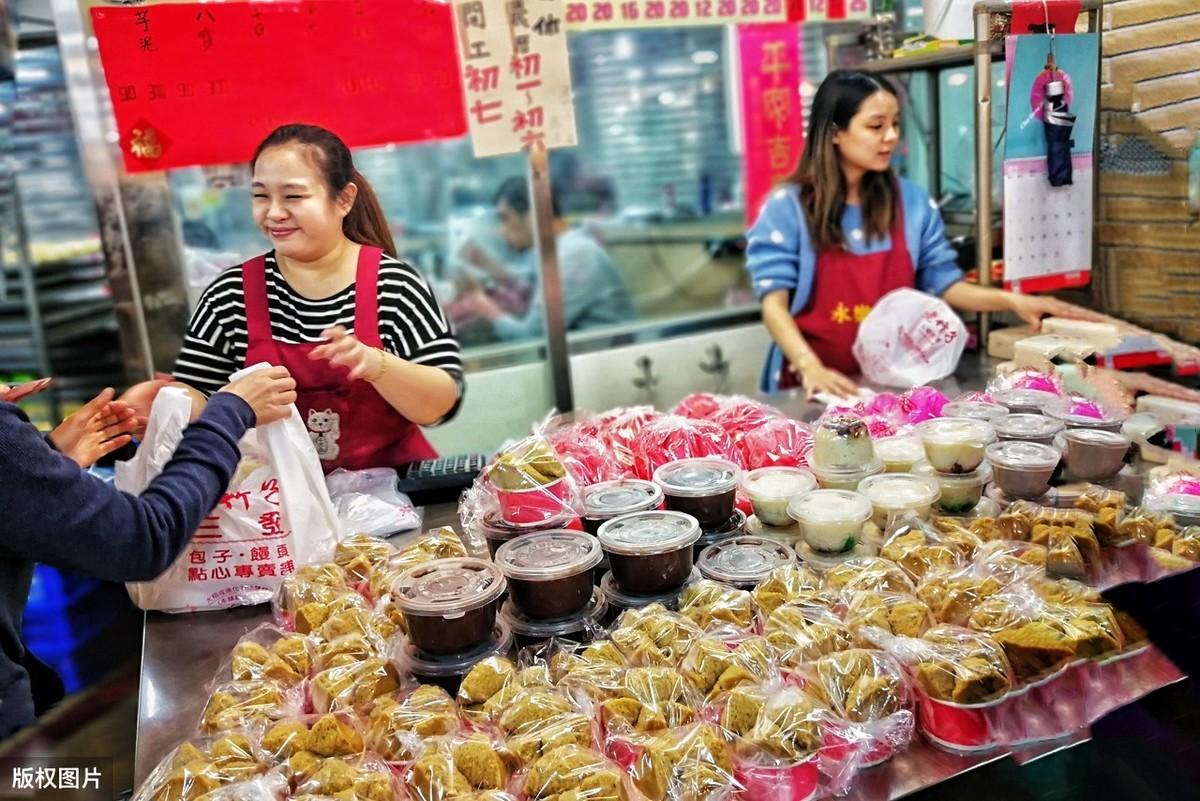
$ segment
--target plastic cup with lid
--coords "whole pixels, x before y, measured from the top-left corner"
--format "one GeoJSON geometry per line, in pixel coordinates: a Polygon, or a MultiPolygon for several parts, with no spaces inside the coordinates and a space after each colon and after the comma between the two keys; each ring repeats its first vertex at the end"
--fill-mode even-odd
{"type": "Polygon", "coordinates": [[[999,439],[1006,441],[1023,441],[1034,442],[1045,445],[1053,445],[1056,436],[1064,430],[1064,423],[1049,416],[1038,414],[1018,413],[1008,414],[991,422],[999,439]]]}
{"type": "Polygon", "coordinates": [[[897,435],[876,440],[874,444],[876,454],[883,463],[886,472],[895,473],[910,473],[914,467],[925,459],[924,448],[920,437],[913,435],[897,435]]]}
{"type": "Polygon", "coordinates": [[[655,483],[638,479],[622,479],[611,481],[601,482],[588,486],[582,491],[583,523],[585,530],[592,534],[597,534],[600,526],[605,521],[626,514],[659,508],[663,501],[663,490],[655,483]]]}
{"type": "Polygon", "coordinates": [[[941,495],[940,487],[932,478],[908,473],[885,473],[865,479],[859,486],[858,491],[869,499],[874,509],[873,523],[881,529],[885,529],[890,519],[896,515],[913,514],[926,519],[932,511],[932,506],[941,495]]]}
{"type": "Polygon", "coordinates": [[[1061,400],[1057,395],[1039,390],[1023,389],[1011,389],[1009,390],[998,390],[988,393],[994,402],[1005,407],[1012,413],[1019,413],[1042,414],[1051,405],[1061,400]]]}
{"type": "Polygon", "coordinates": [[[495,625],[499,601],[506,588],[505,578],[496,565],[488,561],[471,558],[442,559],[411,568],[398,577],[392,588],[393,599],[405,616],[409,640],[424,653],[437,655],[460,654],[487,644],[495,625]]]}
{"type": "Polygon", "coordinates": [[[732,462],[724,459],[709,457],[699,457],[673,461],[659,467],[654,474],[654,483],[661,487],[669,510],[689,514],[696,518],[702,528],[711,528],[721,524],[732,516],[736,500],[736,491],[741,475],[741,469],[732,462]]]}
{"type": "Polygon", "coordinates": [[[791,564],[795,561],[795,554],[790,548],[766,539],[747,535],[732,538],[708,547],[701,554],[696,567],[704,578],[741,589],[751,589],[764,579],[776,568],[791,564]]]}
{"type": "Polygon", "coordinates": [[[1020,499],[1034,499],[1043,497],[1049,489],[1050,482],[1062,459],[1062,453],[1058,448],[1034,442],[1012,440],[993,443],[987,448],[986,457],[992,469],[994,482],[1007,496],[1020,499]]]}
{"type": "Polygon", "coordinates": [[[870,477],[884,472],[884,462],[877,458],[874,462],[863,468],[848,469],[834,468],[826,468],[812,465],[810,469],[818,481],[820,488],[825,489],[855,491],[861,482],[870,477]]]}
{"type": "Polygon", "coordinates": [[[792,498],[816,489],[818,483],[812,473],[799,468],[780,466],[769,466],[746,472],[742,482],[742,490],[749,499],[756,515],[764,524],[774,526],[789,526],[793,522],[787,512],[787,506],[792,498]]]}
{"type": "Polygon", "coordinates": [[[580,613],[590,602],[594,586],[593,570],[600,564],[603,554],[597,539],[586,532],[560,530],[533,534],[510,541],[500,548],[495,557],[496,564],[507,580],[510,600],[524,616],[537,620],[552,620],[571,617],[580,613]]]}
{"type": "Polygon", "coordinates": [[[975,419],[943,417],[925,421],[918,426],[918,432],[921,436],[928,463],[938,472],[950,474],[965,474],[976,470],[983,461],[985,448],[996,439],[995,428],[989,423],[975,419]]]}
{"type": "Polygon", "coordinates": [[[836,553],[853,549],[861,537],[864,524],[872,517],[873,509],[870,499],[860,493],[841,490],[817,490],[794,499],[789,505],[789,515],[798,522],[804,534],[805,542],[816,551],[836,553]]]}
{"type": "Polygon", "coordinates": [[[876,456],[868,427],[864,421],[854,415],[832,415],[817,422],[813,438],[813,449],[810,461],[812,466],[827,470],[860,471],[876,462],[876,456]]]}
{"type": "Polygon", "coordinates": [[[1057,438],[1063,444],[1066,457],[1066,462],[1071,474],[1084,481],[1103,482],[1113,478],[1122,470],[1132,442],[1122,434],[1098,428],[1069,428],[1057,438]]]}
{"type": "Polygon", "coordinates": [[[610,569],[619,588],[624,592],[636,595],[654,595],[668,593],[683,585],[692,571],[694,563],[693,545],[701,536],[700,526],[693,516],[682,512],[654,510],[630,514],[607,521],[601,526],[598,537],[601,546],[609,558],[610,569]]]}
{"type": "Polygon", "coordinates": [[[933,506],[937,511],[949,515],[963,515],[971,513],[981,503],[987,483],[992,480],[992,470],[989,464],[983,463],[973,472],[959,475],[938,473],[927,463],[921,463],[914,470],[915,474],[931,478],[939,485],[940,496],[933,506]]]}
{"type": "Polygon", "coordinates": [[[942,410],[942,417],[957,417],[973,419],[991,422],[1009,413],[1008,408],[997,403],[990,403],[979,401],[957,401],[946,404],[942,410]]]}

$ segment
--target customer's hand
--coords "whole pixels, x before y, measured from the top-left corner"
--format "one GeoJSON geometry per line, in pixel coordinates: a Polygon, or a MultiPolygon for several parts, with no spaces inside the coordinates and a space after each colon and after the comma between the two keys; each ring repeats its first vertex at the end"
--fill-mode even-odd
{"type": "Polygon", "coordinates": [[[384,354],[381,350],[366,345],[359,340],[343,326],[336,326],[322,332],[321,336],[327,343],[314,348],[308,357],[315,360],[322,359],[347,369],[351,379],[372,380],[382,374],[384,354]]]}
{"type": "Polygon", "coordinates": [[[1010,305],[1010,310],[1036,330],[1040,330],[1042,317],[1056,317],[1093,322],[1102,322],[1106,319],[1101,315],[1088,309],[1070,304],[1050,296],[1027,295],[1007,292],[1010,305]]]}
{"type": "Polygon", "coordinates": [[[793,364],[791,368],[799,380],[806,393],[806,397],[810,400],[820,393],[827,393],[840,397],[852,397],[857,394],[858,388],[853,381],[838,371],[825,367],[817,358],[811,358],[797,364],[793,364]]]}
{"type": "Polygon", "coordinates": [[[220,390],[241,397],[254,410],[258,426],[286,418],[290,413],[290,406],[297,400],[296,383],[286,368],[277,366],[254,371],[232,382],[220,390]]]}
{"type": "Polygon", "coordinates": [[[107,388],[65,420],[51,432],[50,439],[58,450],[84,468],[89,467],[100,459],[131,442],[133,432],[144,428],[146,420],[138,417],[135,409],[122,402],[113,400],[114,392],[113,388],[107,388]]]}

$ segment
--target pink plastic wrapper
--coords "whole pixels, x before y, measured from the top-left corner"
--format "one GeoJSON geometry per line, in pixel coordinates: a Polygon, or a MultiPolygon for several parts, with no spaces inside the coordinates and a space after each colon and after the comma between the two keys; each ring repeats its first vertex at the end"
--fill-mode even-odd
{"type": "Polygon", "coordinates": [[[632,445],[634,468],[639,478],[652,481],[655,470],[663,465],[680,459],[698,457],[718,457],[741,463],[737,453],[724,429],[714,421],[688,419],[675,415],[669,415],[647,423],[641,430],[632,445]]]}
{"type": "Polygon", "coordinates": [[[773,417],[766,420],[759,426],[745,433],[737,445],[747,470],[776,465],[796,467],[806,467],[813,444],[812,428],[805,423],[785,417],[773,417]]]}
{"type": "Polygon", "coordinates": [[[549,439],[561,461],[578,484],[583,487],[602,482],[634,477],[633,471],[622,467],[617,461],[608,445],[599,437],[586,431],[583,426],[570,426],[549,433],[549,439]]]}
{"type": "Polygon", "coordinates": [[[1099,420],[1105,420],[1108,416],[1104,410],[1096,403],[1088,399],[1076,396],[1071,396],[1068,400],[1067,411],[1069,415],[1092,418],[1099,420]]]}
{"type": "Polygon", "coordinates": [[[727,396],[709,393],[693,393],[681,400],[672,411],[673,414],[693,419],[712,419],[721,411],[724,404],[729,400],[727,396]]]}
{"type": "Polygon", "coordinates": [[[784,416],[777,409],[748,398],[735,396],[727,399],[713,419],[719,425],[724,429],[734,447],[740,450],[741,441],[750,433],[756,430],[770,420],[784,416]]]}
{"type": "Polygon", "coordinates": [[[1061,377],[1056,374],[1049,374],[1033,370],[1023,370],[996,377],[989,386],[989,390],[1011,390],[1015,389],[1040,391],[1062,397],[1066,394],[1061,377]]]}
{"type": "Polygon", "coordinates": [[[634,466],[633,444],[638,435],[647,424],[664,416],[649,406],[637,406],[611,410],[590,420],[581,427],[581,431],[596,436],[607,445],[619,467],[626,470],[632,470],[634,466]]]}
{"type": "Polygon", "coordinates": [[[900,398],[900,409],[907,424],[914,425],[941,416],[943,408],[949,401],[947,397],[937,390],[930,387],[916,387],[900,398]]]}

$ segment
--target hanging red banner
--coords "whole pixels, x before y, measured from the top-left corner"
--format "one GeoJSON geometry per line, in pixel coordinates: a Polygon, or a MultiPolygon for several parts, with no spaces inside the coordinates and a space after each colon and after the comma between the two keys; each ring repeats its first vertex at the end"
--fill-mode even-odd
{"type": "Polygon", "coordinates": [[[293,122],[315,123],[336,132],[351,148],[457,137],[467,132],[450,5],[427,0],[302,0],[293,2],[257,2],[195,3],[92,8],[91,15],[115,115],[126,169],[133,172],[249,160],[257,143],[278,125],[293,122]]]}
{"type": "Polygon", "coordinates": [[[800,59],[798,25],[791,23],[738,26],[741,73],[742,109],[747,223],[753,223],[767,194],[777,182],[795,170],[803,145],[803,124],[799,90],[802,66],[800,59]]]}

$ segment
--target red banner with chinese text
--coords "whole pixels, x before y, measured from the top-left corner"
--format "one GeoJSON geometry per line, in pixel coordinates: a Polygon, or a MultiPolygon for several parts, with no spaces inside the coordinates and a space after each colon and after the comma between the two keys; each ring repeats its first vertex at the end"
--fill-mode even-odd
{"type": "Polygon", "coordinates": [[[93,8],[90,12],[115,113],[126,170],[134,172],[249,160],[257,143],[277,126],[293,121],[329,127],[352,148],[462,136],[466,131],[463,96],[459,79],[450,6],[428,0],[298,0],[291,2],[196,3],[93,8]]]}
{"type": "Polygon", "coordinates": [[[800,57],[798,24],[793,23],[744,25],[738,28],[741,74],[742,108],[747,220],[751,225],[757,217],[762,203],[774,184],[795,170],[802,150],[804,138],[799,89],[802,68],[800,57]]]}

